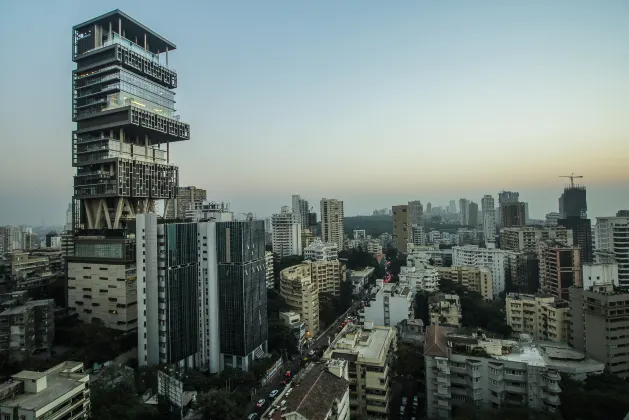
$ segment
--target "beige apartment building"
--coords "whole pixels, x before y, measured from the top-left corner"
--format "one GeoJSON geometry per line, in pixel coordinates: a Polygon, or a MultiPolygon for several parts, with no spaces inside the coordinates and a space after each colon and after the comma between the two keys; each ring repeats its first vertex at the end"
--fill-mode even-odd
{"type": "Polygon", "coordinates": [[[331,360],[340,359],[349,361],[348,375],[349,379],[351,417],[361,419],[386,419],[388,415],[391,383],[391,373],[390,364],[396,350],[396,337],[397,333],[395,327],[376,326],[367,321],[363,327],[349,323],[337,336],[323,355],[323,360],[331,360]]]}
{"type": "Polygon", "coordinates": [[[514,334],[523,333],[528,334],[535,340],[540,340],[558,342],[568,342],[570,331],[569,323],[570,315],[569,305],[567,301],[560,300],[553,296],[549,295],[537,295],[510,293],[506,298],[506,305],[507,323],[513,330],[514,334]]]}
{"type": "Polygon", "coordinates": [[[302,264],[284,269],[280,273],[280,294],[285,300],[290,309],[298,314],[302,321],[306,323],[306,338],[313,337],[319,330],[319,292],[316,284],[312,281],[310,268],[310,264],[302,264]]]}
{"type": "Polygon", "coordinates": [[[509,227],[500,229],[500,249],[516,252],[536,251],[538,241],[553,239],[568,246],[573,246],[573,234],[572,230],[561,226],[548,227],[536,226],[525,226],[523,227],[509,227]]]}
{"type": "Polygon", "coordinates": [[[330,261],[307,261],[302,264],[308,265],[313,284],[315,284],[320,294],[321,293],[327,293],[336,296],[340,296],[340,288],[341,282],[346,281],[347,277],[347,272],[346,265],[342,262],[338,260],[334,260],[330,261]]]}
{"type": "Polygon", "coordinates": [[[336,244],[339,250],[343,248],[344,244],[344,212],[343,201],[335,199],[322,198],[320,202],[321,222],[321,240],[326,243],[332,243],[336,244]]]}
{"type": "Polygon", "coordinates": [[[33,420],[37,419],[64,420],[90,419],[91,406],[90,402],[89,375],[84,372],[83,363],[66,361],[44,372],[24,371],[12,376],[8,382],[0,383],[0,420],[33,420]]]}
{"type": "Polygon", "coordinates": [[[393,244],[398,251],[399,252],[406,252],[410,236],[410,230],[408,205],[398,205],[392,207],[393,221],[393,244]]]}
{"type": "Polygon", "coordinates": [[[588,289],[574,287],[570,288],[570,344],[587,355],[604,363],[607,370],[611,373],[629,379],[629,354],[627,350],[629,346],[629,320],[626,315],[629,311],[629,293],[625,290],[614,289],[612,284],[593,286],[588,289]]]}
{"type": "Polygon", "coordinates": [[[436,269],[440,280],[442,279],[447,280],[461,284],[469,290],[479,293],[485,300],[493,300],[492,276],[490,268],[485,267],[463,266],[459,267],[439,267],[436,269]]]}

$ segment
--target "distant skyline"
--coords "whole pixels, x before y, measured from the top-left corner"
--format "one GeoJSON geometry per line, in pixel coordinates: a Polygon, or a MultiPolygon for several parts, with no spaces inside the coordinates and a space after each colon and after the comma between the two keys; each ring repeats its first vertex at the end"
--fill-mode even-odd
{"type": "Polygon", "coordinates": [[[71,77],[70,32],[73,25],[118,8],[178,45],[169,60],[180,76],[176,98],[179,115],[191,125],[191,141],[172,146],[174,161],[180,166],[180,183],[208,189],[208,199],[230,202],[233,210],[265,217],[290,204],[291,194],[301,194],[317,211],[322,197],[343,199],[346,215],[363,214],[416,199],[445,207],[450,199],[468,198],[478,203],[484,194],[496,195],[502,189],[519,191],[534,219],[555,210],[566,180],[557,176],[578,173],[588,189],[588,216],[610,216],[629,206],[629,48],[629,2],[564,0],[550,2],[458,1],[440,2],[353,0],[345,2],[206,2],[124,1],[109,5],[71,0],[49,1],[4,2],[0,7],[0,35],[4,41],[5,65],[0,68],[7,100],[0,105],[0,148],[3,158],[0,168],[0,224],[62,224],[72,192],[71,139],[71,77]]]}

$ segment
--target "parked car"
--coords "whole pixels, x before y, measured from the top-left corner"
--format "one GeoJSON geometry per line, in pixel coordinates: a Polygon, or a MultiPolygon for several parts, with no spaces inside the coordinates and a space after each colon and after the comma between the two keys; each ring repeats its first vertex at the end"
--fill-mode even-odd
{"type": "Polygon", "coordinates": [[[406,406],[407,402],[407,397],[403,397],[402,400],[402,406],[406,406]]]}
{"type": "Polygon", "coordinates": [[[279,392],[279,391],[275,389],[274,391],[273,389],[269,395],[269,398],[275,398],[275,397],[279,392]]]}
{"type": "Polygon", "coordinates": [[[258,414],[256,413],[251,413],[247,418],[247,420],[256,420],[258,418],[258,414]]]}
{"type": "Polygon", "coordinates": [[[258,399],[256,406],[259,408],[263,407],[265,405],[266,401],[265,399],[260,399],[259,401],[258,399]]]}

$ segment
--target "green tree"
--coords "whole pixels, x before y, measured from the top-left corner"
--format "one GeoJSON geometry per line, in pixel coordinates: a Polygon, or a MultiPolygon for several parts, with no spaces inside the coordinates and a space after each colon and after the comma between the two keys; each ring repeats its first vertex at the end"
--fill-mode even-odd
{"type": "Polygon", "coordinates": [[[195,405],[196,409],[202,413],[204,420],[214,420],[218,419],[225,420],[239,420],[243,415],[242,407],[239,406],[237,401],[232,395],[225,391],[221,390],[211,390],[209,391],[197,394],[195,405]]]}
{"type": "Polygon", "coordinates": [[[290,309],[282,295],[275,290],[267,289],[267,313],[269,320],[274,319],[279,319],[279,313],[284,312],[290,309]]]}
{"type": "Polygon", "coordinates": [[[423,382],[425,377],[425,366],[423,354],[418,347],[403,343],[399,343],[393,368],[394,372],[400,375],[411,375],[416,380],[423,382]]]}
{"type": "Polygon", "coordinates": [[[296,338],[289,326],[279,319],[270,319],[268,326],[268,343],[270,352],[274,351],[281,355],[284,350],[289,355],[298,354],[298,343],[296,338]]]}
{"type": "Polygon", "coordinates": [[[562,380],[560,386],[562,391],[559,395],[561,403],[560,410],[564,420],[587,420],[610,419],[622,419],[629,411],[629,401],[626,397],[629,393],[629,382],[615,375],[606,372],[600,375],[589,375],[584,382],[575,381],[566,375],[562,375],[562,380]]]}

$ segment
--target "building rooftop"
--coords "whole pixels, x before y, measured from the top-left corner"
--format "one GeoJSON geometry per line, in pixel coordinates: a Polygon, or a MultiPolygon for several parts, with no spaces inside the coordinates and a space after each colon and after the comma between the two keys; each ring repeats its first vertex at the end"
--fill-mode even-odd
{"type": "Polygon", "coordinates": [[[46,377],[46,387],[36,393],[25,392],[0,402],[0,406],[11,408],[19,408],[24,410],[35,411],[42,409],[47,405],[63,396],[88,381],[89,375],[81,372],[83,365],[81,362],[73,362],[69,361],[56,366],[44,372],[23,371],[13,376],[11,380],[0,385],[0,396],[6,388],[15,387],[15,383],[31,380],[36,380],[46,377]]]}
{"type": "Polygon", "coordinates": [[[532,340],[528,334],[521,334],[519,340],[509,340],[488,338],[484,335],[473,334],[469,335],[454,334],[443,327],[432,325],[427,328],[425,350],[426,355],[438,357],[447,357],[451,354],[466,354],[473,350],[479,349],[484,351],[488,357],[493,359],[524,363],[531,366],[542,367],[551,367],[565,373],[574,374],[586,371],[591,372],[604,370],[604,364],[596,361],[570,347],[565,343],[532,340]]]}
{"type": "Polygon", "coordinates": [[[350,359],[354,360],[363,359],[382,359],[388,350],[387,343],[390,337],[396,333],[392,327],[374,326],[373,323],[366,322],[364,327],[353,324],[347,324],[335,339],[326,351],[325,358],[342,358],[347,359],[342,354],[350,355],[350,359]]]}
{"type": "Polygon", "coordinates": [[[372,274],[374,271],[374,267],[367,267],[369,268],[364,268],[360,270],[352,270],[351,273],[351,277],[365,277],[372,274]]]}
{"type": "MultiPolygon", "coordinates": [[[[279,420],[283,413],[289,413],[296,412],[304,418],[310,420],[325,420],[328,413],[336,401],[340,401],[349,387],[349,381],[341,377],[340,378],[328,371],[325,363],[316,363],[310,365],[304,376],[295,379],[291,392],[287,395],[285,394],[281,401],[286,407],[285,411],[276,410],[273,418],[279,420]]],[[[331,364],[338,363],[332,359],[331,364]]]]}
{"type": "Polygon", "coordinates": [[[113,26],[117,31],[118,27],[118,18],[121,21],[122,27],[125,32],[125,37],[130,40],[137,39],[143,39],[146,32],[149,49],[152,53],[165,52],[167,47],[170,51],[176,49],[176,45],[129,16],[118,9],[112,11],[82,23],[74,26],[72,30],[80,32],[88,29],[89,27],[97,24],[107,26],[111,21],[113,26]]]}

